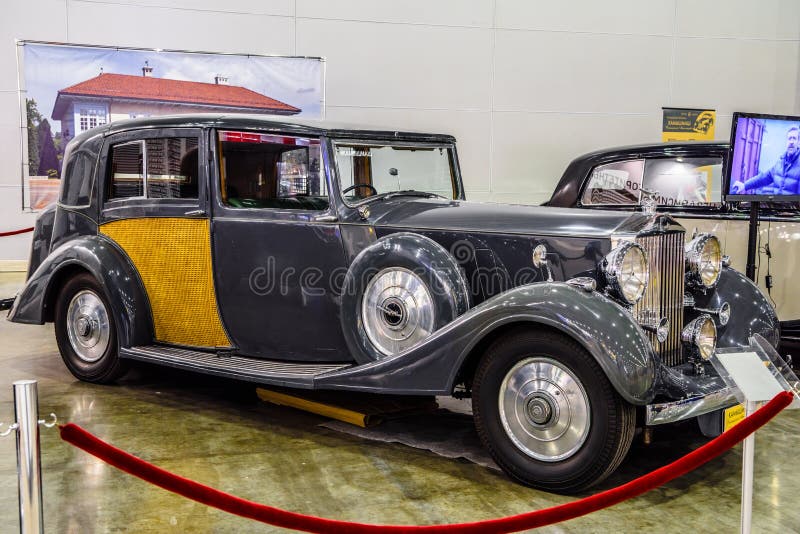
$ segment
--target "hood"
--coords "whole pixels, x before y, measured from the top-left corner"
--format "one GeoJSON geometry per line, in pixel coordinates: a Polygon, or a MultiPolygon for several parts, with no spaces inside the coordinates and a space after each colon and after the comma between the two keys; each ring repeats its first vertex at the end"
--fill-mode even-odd
{"type": "Polygon", "coordinates": [[[375,227],[380,227],[510,234],[571,236],[578,237],[608,237],[616,231],[627,231],[645,226],[653,217],[640,213],[597,210],[585,210],[539,206],[470,202],[458,200],[426,199],[403,197],[369,203],[370,214],[369,220],[375,227]]]}

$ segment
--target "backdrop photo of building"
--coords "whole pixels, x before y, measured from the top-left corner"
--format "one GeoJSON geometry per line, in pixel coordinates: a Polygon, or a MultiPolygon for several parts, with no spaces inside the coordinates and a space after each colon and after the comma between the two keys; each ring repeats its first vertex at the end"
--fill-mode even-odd
{"type": "Polygon", "coordinates": [[[287,116],[301,113],[301,109],[247,88],[229,84],[227,77],[216,75],[212,83],[168,79],[153,77],[153,67],[146,64],[142,69],[142,76],[101,72],[98,76],[59,90],[53,107],[52,118],[61,122],[61,134],[67,139],[87,130],[116,120],[188,112],[223,112],[256,113],[287,116]]]}

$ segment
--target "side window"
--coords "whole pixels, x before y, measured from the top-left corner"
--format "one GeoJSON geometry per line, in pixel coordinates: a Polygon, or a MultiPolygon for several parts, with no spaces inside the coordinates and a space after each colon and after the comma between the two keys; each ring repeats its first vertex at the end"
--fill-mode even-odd
{"type": "Polygon", "coordinates": [[[62,187],[60,203],[69,206],[83,206],[88,205],[91,201],[91,191],[93,183],[93,172],[96,158],[82,152],[78,152],[77,154],[69,155],[66,170],[64,174],[65,180],[70,185],[62,187]]]}
{"type": "Polygon", "coordinates": [[[326,210],[329,205],[328,193],[321,167],[320,143],[318,139],[229,131],[219,131],[220,155],[220,177],[223,204],[238,208],[266,208],[312,210],[326,210]]]}
{"type": "Polygon", "coordinates": [[[199,169],[198,142],[197,137],[170,137],[168,138],[152,138],[113,145],[110,150],[110,162],[108,199],[139,198],[165,199],[172,198],[198,199],[198,174],[199,169]]]}
{"type": "Polygon", "coordinates": [[[635,205],[639,203],[644,166],[644,160],[638,159],[610,163],[595,167],[592,171],[580,202],[585,205],[635,205]]]}
{"type": "Polygon", "coordinates": [[[146,156],[146,172],[147,198],[198,198],[198,171],[199,167],[197,138],[188,138],[172,137],[149,139],[145,140],[146,156]]]}
{"type": "Polygon", "coordinates": [[[704,157],[700,158],[686,157],[684,158],[672,158],[650,159],[646,161],[644,173],[643,186],[646,190],[657,192],[657,201],[660,206],[707,206],[721,203],[722,157],[704,157]]]}

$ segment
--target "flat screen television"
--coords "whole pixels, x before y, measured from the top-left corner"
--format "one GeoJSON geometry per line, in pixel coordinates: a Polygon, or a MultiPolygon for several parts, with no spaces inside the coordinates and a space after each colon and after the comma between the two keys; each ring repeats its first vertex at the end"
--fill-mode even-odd
{"type": "Polygon", "coordinates": [[[790,116],[734,112],[733,117],[729,154],[724,177],[723,191],[727,201],[762,201],[779,202],[800,200],[800,117],[790,116]]]}

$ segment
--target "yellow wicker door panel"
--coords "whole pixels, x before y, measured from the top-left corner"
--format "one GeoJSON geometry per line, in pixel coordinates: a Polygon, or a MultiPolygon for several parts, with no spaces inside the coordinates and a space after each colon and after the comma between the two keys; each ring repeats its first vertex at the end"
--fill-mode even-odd
{"type": "Polygon", "coordinates": [[[210,222],[205,219],[161,218],[137,218],[110,222],[100,226],[100,232],[116,242],[128,255],[139,273],[149,298],[154,322],[156,341],[198,347],[229,347],[231,343],[223,327],[219,316],[214,289],[210,244],[210,222]]]}

